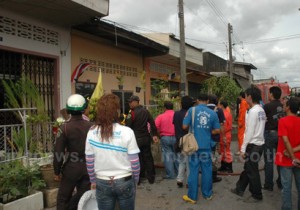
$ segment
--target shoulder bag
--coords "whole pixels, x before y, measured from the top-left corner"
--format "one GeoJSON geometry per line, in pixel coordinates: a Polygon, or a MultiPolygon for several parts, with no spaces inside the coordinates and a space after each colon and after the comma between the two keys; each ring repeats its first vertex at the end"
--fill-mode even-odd
{"type": "Polygon", "coordinates": [[[188,133],[182,137],[180,139],[179,145],[182,149],[182,153],[188,155],[190,155],[198,150],[199,147],[198,146],[197,140],[195,138],[193,131],[194,127],[194,123],[195,107],[193,107],[192,110],[192,126],[190,128],[188,133]]]}

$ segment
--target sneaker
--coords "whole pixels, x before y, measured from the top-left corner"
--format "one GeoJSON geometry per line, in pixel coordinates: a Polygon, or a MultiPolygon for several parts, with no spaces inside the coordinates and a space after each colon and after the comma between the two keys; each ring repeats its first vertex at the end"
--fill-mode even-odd
{"type": "Polygon", "coordinates": [[[153,184],[155,182],[155,178],[150,178],[152,179],[148,179],[149,184],[153,184]]]}
{"type": "Polygon", "coordinates": [[[218,169],[218,172],[223,173],[233,173],[233,170],[229,168],[225,168],[221,169],[222,168],[218,169]]]}
{"type": "Polygon", "coordinates": [[[212,200],[213,196],[212,194],[211,196],[203,198],[206,200],[212,200]]]}
{"type": "Polygon", "coordinates": [[[219,169],[218,167],[218,171],[222,172],[226,171],[226,168],[223,164],[219,169]]]}
{"type": "Polygon", "coordinates": [[[234,154],[237,156],[241,155],[240,154],[240,151],[238,151],[234,154]]]}
{"type": "Polygon", "coordinates": [[[233,189],[230,190],[230,191],[235,194],[241,197],[242,197],[244,193],[240,191],[236,191],[238,190],[235,188],[233,189]]]}
{"type": "Polygon", "coordinates": [[[183,183],[179,181],[177,181],[177,185],[180,189],[181,188],[183,187],[183,183]]]}
{"type": "Polygon", "coordinates": [[[219,182],[223,180],[222,179],[221,177],[214,177],[213,179],[213,183],[219,182]]]}
{"type": "Polygon", "coordinates": [[[229,173],[233,173],[233,170],[232,169],[228,169],[224,172],[229,173]]]}
{"type": "Polygon", "coordinates": [[[193,200],[186,195],[184,195],[183,198],[184,201],[189,202],[193,204],[197,203],[195,202],[197,201],[193,200]]]}
{"type": "Polygon", "coordinates": [[[175,178],[168,176],[164,176],[163,179],[175,179],[175,178]]]}
{"type": "Polygon", "coordinates": [[[273,191],[273,187],[269,187],[265,186],[261,189],[269,191],[273,191]]]}
{"type": "Polygon", "coordinates": [[[281,183],[281,180],[279,179],[276,180],[277,185],[280,190],[284,188],[283,187],[281,183]]]}
{"type": "Polygon", "coordinates": [[[247,198],[243,201],[246,203],[255,203],[263,201],[261,200],[263,199],[259,199],[252,197],[254,196],[251,196],[247,198]]]}

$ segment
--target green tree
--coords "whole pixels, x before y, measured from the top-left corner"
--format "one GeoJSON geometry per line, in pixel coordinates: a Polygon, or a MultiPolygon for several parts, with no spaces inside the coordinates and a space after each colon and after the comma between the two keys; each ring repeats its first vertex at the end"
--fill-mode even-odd
{"type": "Polygon", "coordinates": [[[169,101],[173,102],[174,106],[174,108],[176,108],[176,104],[178,104],[180,100],[179,98],[170,97],[173,95],[177,95],[178,93],[178,91],[173,91],[165,93],[162,91],[163,89],[168,90],[168,82],[163,80],[159,80],[157,79],[151,81],[151,85],[154,91],[154,95],[152,95],[151,100],[154,106],[155,104],[156,106],[149,108],[149,110],[154,119],[160,114],[164,112],[164,103],[165,101],[169,101]]]}
{"type": "Polygon", "coordinates": [[[224,99],[232,106],[230,107],[234,107],[237,98],[242,89],[239,87],[235,81],[231,79],[227,76],[217,77],[214,76],[204,81],[204,91],[205,91],[209,94],[214,94],[220,99],[224,99]]]}

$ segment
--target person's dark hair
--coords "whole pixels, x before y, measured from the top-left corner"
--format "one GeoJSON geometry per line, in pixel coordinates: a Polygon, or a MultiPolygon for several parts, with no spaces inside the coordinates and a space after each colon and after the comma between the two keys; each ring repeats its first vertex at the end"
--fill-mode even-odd
{"type": "Polygon", "coordinates": [[[183,96],[181,99],[181,105],[182,109],[187,110],[191,107],[193,106],[194,102],[194,101],[191,97],[187,96],[183,96]]]}
{"type": "Polygon", "coordinates": [[[220,103],[224,108],[227,108],[228,106],[228,102],[224,100],[221,100],[220,103]]]}
{"type": "Polygon", "coordinates": [[[67,113],[75,116],[76,115],[82,115],[83,113],[83,111],[79,111],[67,110],[67,113]]]}
{"type": "Polygon", "coordinates": [[[172,110],[173,108],[173,103],[170,101],[165,101],[164,103],[164,107],[168,110],[172,110]]]}
{"type": "Polygon", "coordinates": [[[97,114],[95,120],[95,125],[100,127],[97,128],[102,130],[101,131],[101,135],[102,141],[109,141],[109,137],[112,137],[113,133],[113,123],[118,122],[119,122],[119,116],[118,112],[120,109],[120,100],[118,96],[114,94],[107,94],[105,95],[104,95],[98,100],[97,105],[97,114]]]}
{"type": "Polygon", "coordinates": [[[243,91],[241,91],[239,95],[240,96],[243,98],[245,98],[245,92],[243,91]]]}
{"type": "Polygon", "coordinates": [[[208,99],[208,95],[205,93],[200,93],[197,99],[200,101],[207,101],[208,99]]]}
{"type": "Polygon", "coordinates": [[[212,94],[211,93],[208,97],[209,102],[208,103],[217,105],[218,103],[218,99],[216,95],[212,94]]]}
{"type": "Polygon", "coordinates": [[[269,90],[269,91],[273,96],[275,99],[279,100],[281,96],[282,92],[280,88],[281,87],[276,86],[272,86],[269,90]]]}
{"type": "Polygon", "coordinates": [[[248,96],[249,94],[251,97],[253,102],[258,104],[260,101],[261,99],[262,101],[261,93],[260,89],[253,85],[252,86],[248,88],[245,90],[245,94],[248,96]]]}
{"type": "Polygon", "coordinates": [[[297,113],[299,110],[299,104],[300,106],[299,101],[297,98],[293,97],[290,98],[290,99],[286,101],[286,107],[287,105],[293,114],[297,114],[297,113]]]}

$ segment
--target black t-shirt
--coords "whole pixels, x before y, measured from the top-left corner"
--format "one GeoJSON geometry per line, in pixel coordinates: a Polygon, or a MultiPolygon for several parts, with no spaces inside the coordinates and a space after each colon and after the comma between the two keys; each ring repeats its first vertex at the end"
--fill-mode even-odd
{"type": "Polygon", "coordinates": [[[188,130],[184,130],[182,129],[183,121],[184,118],[186,114],[187,110],[183,109],[179,110],[181,111],[177,111],[174,113],[173,122],[175,130],[175,136],[177,141],[179,141],[179,139],[183,136],[188,133],[188,130]]]}
{"type": "MultiPolygon", "coordinates": [[[[216,105],[212,104],[208,104],[207,107],[213,110],[217,113],[219,121],[220,124],[224,124],[225,120],[225,118],[224,113],[222,109],[216,107],[216,105]]],[[[212,139],[217,142],[221,141],[220,140],[220,134],[214,134],[216,135],[212,135],[212,139]]]]}
{"type": "Polygon", "coordinates": [[[266,115],[267,119],[265,127],[265,130],[278,130],[278,120],[282,117],[284,116],[283,107],[280,101],[278,100],[272,100],[272,101],[266,104],[265,104],[264,108],[266,115]]]}

